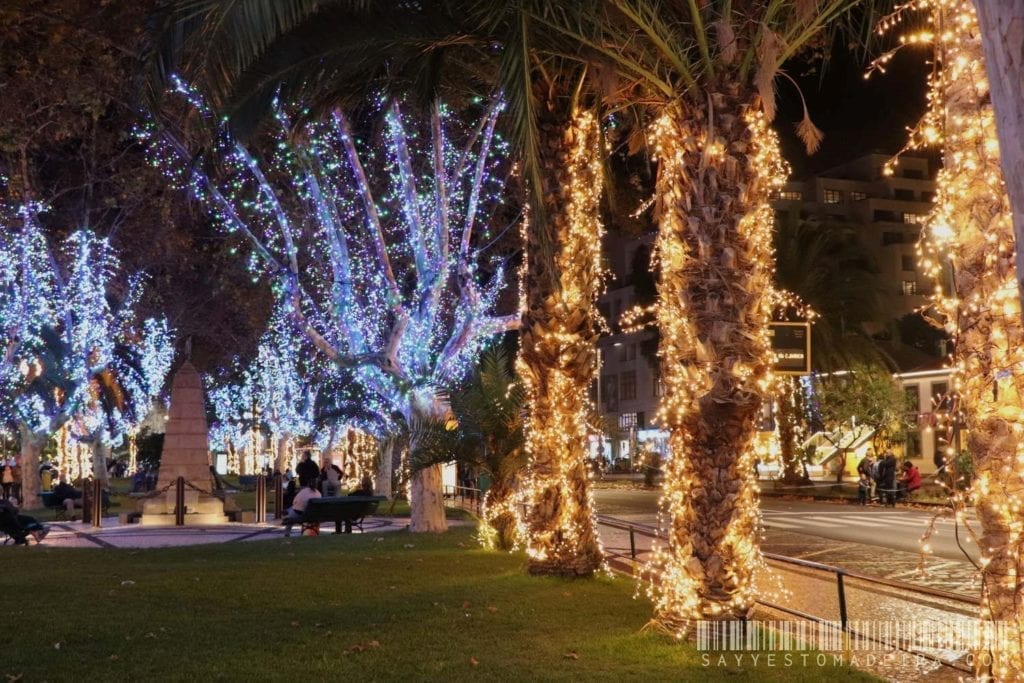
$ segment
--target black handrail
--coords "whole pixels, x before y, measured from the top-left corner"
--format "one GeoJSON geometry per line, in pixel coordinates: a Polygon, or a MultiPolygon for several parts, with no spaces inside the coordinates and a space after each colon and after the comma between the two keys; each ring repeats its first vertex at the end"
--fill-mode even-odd
{"type": "MultiPolygon", "coordinates": [[[[864,637],[864,635],[849,628],[844,577],[910,592],[978,606],[980,602],[979,598],[851,571],[831,565],[770,553],[762,553],[763,557],[772,561],[835,574],[837,583],[837,595],[839,603],[840,619],[839,628],[848,634],[864,637]]],[[[659,529],[653,526],[599,515],[597,519],[599,525],[629,531],[631,558],[636,561],[635,534],[665,540],[659,529]]],[[[763,606],[827,626],[837,627],[833,621],[791,608],[760,600],[756,601],[763,606]]],[[[971,669],[957,663],[944,660],[937,656],[895,643],[897,648],[904,651],[952,668],[970,673],[971,669]]],[[[883,642],[875,638],[869,638],[877,642],[883,642]]]]}

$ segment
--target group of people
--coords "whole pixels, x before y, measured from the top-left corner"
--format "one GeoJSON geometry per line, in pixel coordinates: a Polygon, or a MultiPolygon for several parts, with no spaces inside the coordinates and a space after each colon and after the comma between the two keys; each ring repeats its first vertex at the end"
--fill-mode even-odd
{"type": "Polygon", "coordinates": [[[869,449],[866,456],[859,463],[857,469],[859,479],[858,492],[858,499],[861,506],[876,500],[890,506],[895,506],[897,499],[905,498],[923,485],[920,470],[911,461],[904,461],[898,469],[895,455],[890,448],[880,458],[876,458],[874,451],[869,449]]]}
{"type": "MultiPolygon", "coordinates": [[[[337,496],[340,491],[342,472],[338,466],[326,459],[322,468],[313,461],[310,453],[306,451],[296,468],[296,476],[289,479],[284,494],[284,502],[287,512],[283,521],[290,531],[292,525],[301,521],[310,500],[317,498],[337,496]]],[[[373,496],[373,482],[369,474],[364,474],[358,486],[349,492],[348,496],[373,496]]]]}
{"type": "Polygon", "coordinates": [[[12,455],[6,458],[0,457],[0,484],[2,484],[2,495],[4,500],[16,500],[20,504],[22,496],[21,491],[22,475],[20,465],[16,456],[12,455]]]}

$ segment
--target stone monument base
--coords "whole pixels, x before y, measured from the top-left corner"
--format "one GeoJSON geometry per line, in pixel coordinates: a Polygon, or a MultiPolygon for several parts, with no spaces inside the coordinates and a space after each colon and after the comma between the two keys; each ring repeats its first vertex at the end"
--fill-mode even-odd
{"type": "MultiPolygon", "coordinates": [[[[225,514],[223,501],[213,496],[186,488],[184,495],[185,511],[184,520],[185,525],[215,525],[228,523],[229,519],[225,514]]],[[[172,489],[162,496],[146,499],[143,504],[142,515],[140,521],[143,526],[175,526],[175,491],[172,489]]]]}

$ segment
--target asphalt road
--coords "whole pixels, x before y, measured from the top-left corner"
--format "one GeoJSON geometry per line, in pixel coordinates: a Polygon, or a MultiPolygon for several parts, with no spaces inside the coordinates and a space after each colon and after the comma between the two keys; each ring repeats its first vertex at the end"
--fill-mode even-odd
{"type": "MultiPolygon", "coordinates": [[[[915,510],[904,507],[890,508],[819,502],[802,502],[767,498],[762,500],[762,515],[765,526],[766,540],[771,541],[775,533],[786,532],[917,553],[922,547],[921,538],[934,518],[936,531],[928,540],[933,556],[966,563],[964,552],[958,545],[955,534],[959,532],[963,547],[975,561],[979,557],[977,546],[968,539],[961,524],[958,529],[950,518],[935,518],[940,509],[933,511],[915,510]]],[[[598,514],[652,525],[656,525],[658,491],[598,489],[594,493],[598,514]]]]}

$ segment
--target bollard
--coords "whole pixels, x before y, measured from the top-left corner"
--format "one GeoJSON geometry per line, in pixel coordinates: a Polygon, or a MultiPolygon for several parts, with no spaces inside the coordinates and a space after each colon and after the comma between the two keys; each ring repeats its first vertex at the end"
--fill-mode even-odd
{"type": "Polygon", "coordinates": [[[274,520],[283,519],[283,477],[278,473],[275,477],[274,520]]]}
{"type": "Polygon", "coordinates": [[[630,544],[631,558],[635,561],[637,556],[636,551],[635,538],[634,527],[631,525],[629,529],[629,536],[630,544]]]}
{"type": "Polygon", "coordinates": [[[255,519],[256,523],[264,523],[266,520],[266,476],[261,474],[256,477],[256,504],[255,519]]]}
{"type": "Polygon", "coordinates": [[[93,479],[93,485],[92,498],[89,512],[90,516],[91,525],[97,528],[101,527],[102,513],[102,497],[103,491],[101,479],[93,479]]]}
{"type": "Polygon", "coordinates": [[[185,481],[183,476],[179,476],[176,480],[175,501],[175,526],[184,526],[185,510],[185,494],[184,496],[185,481]]]}

